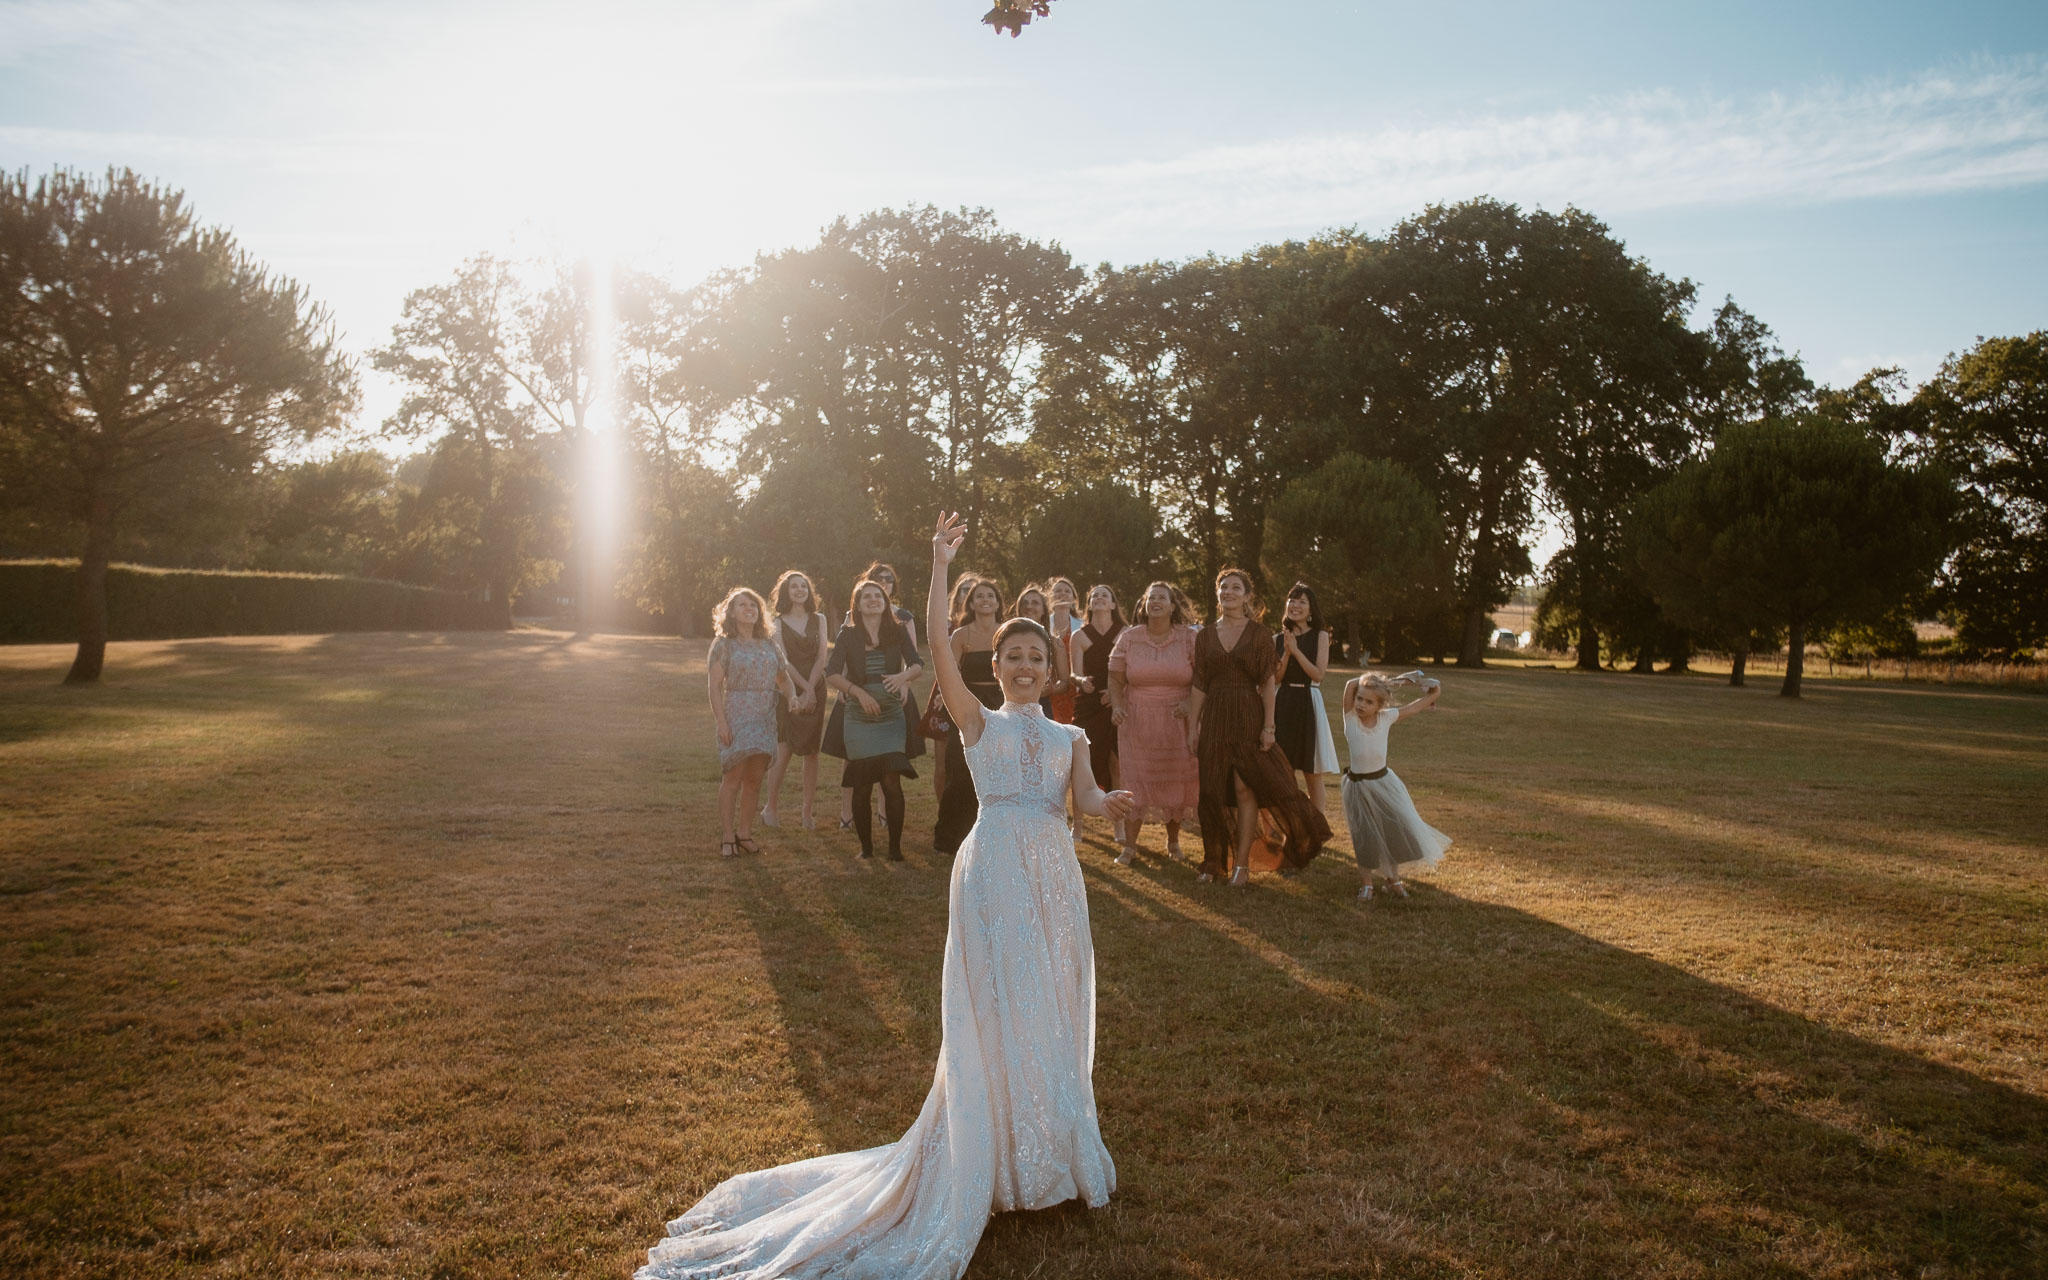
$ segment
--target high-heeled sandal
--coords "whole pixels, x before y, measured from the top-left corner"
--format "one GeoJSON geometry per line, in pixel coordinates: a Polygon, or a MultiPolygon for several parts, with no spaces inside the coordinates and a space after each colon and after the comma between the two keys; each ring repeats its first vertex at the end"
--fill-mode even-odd
{"type": "Polygon", "coordinates": [[[1203,871],[1198,876],[1198,883],[1213,883],[1215,879],[1213,874],[1203,871]]]}
{"type": "Polygon", "coordinates": [[[1387,892],[1402,899],[1407,899],[1409,895],[1405,881],[1397,879],[1388,883],[1385,887],[1387,892]]]}
{"type": "Polygon", "coordinates": [[[1232,888],[1244,889],[1249,887],[1249,876],[1248,867],[1240,865],[1233,873],[1229,882],[1232,888]]]}
{"type": "Polygon", "coordinates": [[[761,850],[751,837],[741,837],[734,842],[740,852],[751,856],[760,854],[761,850]]]}
{"type": "Polygon", "coordinates": [[[736,856],[736,842],[732,841],[722,841],[719,846],[720,854],[723,858],[732,858],[736,856]]]}
{"type": "Polygon", "coordinates": [[[1356,896],[1358,901],[1365,902],[1369,902],[1373,900],[1374,896],[1373,885],[1367,884],[1362,886],[1356,896]]]}

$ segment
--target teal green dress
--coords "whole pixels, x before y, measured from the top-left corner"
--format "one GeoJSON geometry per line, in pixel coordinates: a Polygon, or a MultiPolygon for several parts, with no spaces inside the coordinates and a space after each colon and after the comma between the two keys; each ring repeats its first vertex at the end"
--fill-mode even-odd
{"type": "Polygon", "coordinates": [[[846,765],[842,786],[859,786],[892,773],[915,778],[908,750],[910,726],[905,702],[882,683],[884,677],[921,663],[918,653],[903,636],[875,648],[868,647],[865,631],[856,626],[844,628],[836,638],[826,675],[843,675],[863,688],[878,704],[877,712],[869,715],[856,700],[841,695],[835,717],[840,722],[841,733],[827,735],[826,750],[842,745],[846,765]]]}

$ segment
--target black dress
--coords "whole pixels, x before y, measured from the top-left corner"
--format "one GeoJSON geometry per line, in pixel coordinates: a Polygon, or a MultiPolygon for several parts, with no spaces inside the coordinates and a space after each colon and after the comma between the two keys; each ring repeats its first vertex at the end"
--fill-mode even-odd
{"type": "MultiPolygon", "coordinates": [[[[777,697],[776,714],[779,741],[789,746],[793,755],[799,757],[818,753],[825,720],[825,698],[822,677],[810,711],[791,712],[786,698],[777,697]]],[[[808,676],[824,642],[822,617],[814,612],[806,615],[806,630],[801,633],[792,630],[786,621],[777,619],[784,652],[790,666],[808,676]]]]}
{"type": "MultiPolygon", "coordinates": [[[[950,728],[944,741],[945,761],[945,787],[941,795],[933,839],[935,850],[948,855],[955,854],[978,817],[978,798],[956,723],[950,728]]],[[[992,710],[1002,707],[1003,699],[1000,686],[993,673],[993,650],[969,650],[962,654],[959,663],[963,681],[985,708],[992,710]]]]}
{"type": "Polygon", "coordinates": [[[1088,677],[1095,691],[1076,694],[1074,722],[1086,731],[1089,744],[1092,772],[1099,787],[1106,791],[1112,786],[1110,766],[1118,746],[1117,731],[1108,697],[1110,655],[1123,624],[1113,623],[1107,633],[1098,633],[1091,623],[1082,629],[1090,643],[1082,658],[1080,675],[1088,677]]]}
{"type": "MultiPolygon", "coordinates": [[[[1284,633],[1276,632],[1272,638],[1275,655],[1280,667],[1275,705],[1276,744],[1285,755],[1292,769],[1305,773],[1316,773],[1317,728],[1313,717],[1323,714],[1319,690],[1296,658],[1286,652],[1284,633]]],[[[1304,651],[1317,640],[1313,632],[1296,637],[1296,642],[1304,651]]]]}

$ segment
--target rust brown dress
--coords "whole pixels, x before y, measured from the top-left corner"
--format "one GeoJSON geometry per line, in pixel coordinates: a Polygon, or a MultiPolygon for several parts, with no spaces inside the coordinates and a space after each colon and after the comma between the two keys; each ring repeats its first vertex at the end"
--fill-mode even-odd
{"type": "Polygon", "coordinates": [[[1204,693],[1198,744],[1200,786],[1199,809],[1204,848],[1203,871],[1220,878],[1230,874],[1237,816],[1233,776],[1243,779],[1259,803],[1262,837],[1254,845],[1252,865],[1292,871],[1307,866],[1333,836],[1329,822],[1297,787],[1287,756],[1276,746],[1259,748],[1266,717],[1259,686],[1275,671],[1272,633],[1256,622],[1247,622],[1234,648],[1226,652],[1213,623],[1202,627],[1196,639],[1193,684],[1204,693]],[[1268,845],[1278,857],[1259,847],[1268,845]]]}

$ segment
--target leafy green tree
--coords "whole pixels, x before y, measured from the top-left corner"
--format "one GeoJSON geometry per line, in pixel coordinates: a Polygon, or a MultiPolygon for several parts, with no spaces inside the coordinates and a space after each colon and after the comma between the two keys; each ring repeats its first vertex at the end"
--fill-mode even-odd
{"type": "Polygon", "coordinates": [[[764,473],[797,452],[822,451],[852,468],[840,478],[867,491],[892,552],[908,557],[927,541],[930,510],[952,504],[968,516],[970,556],[1003,498],[988,481],[1015,461],[1006,444],[1022,438],[1029,419],[1033,356],[1062,324],[1083,278],[1063,250],[1004,232],[985,210],[949,212],[928,208],[885,210],[829,226],[816,246],[762,257],[751,268],[707,281],[711,299],[703,329],[709,382],[737,433],[741,470],[764,473]]]}
{"type": "Polygon", "coordinates": [[[1098,581],[1112,585],[1125,602],[1162,571],[1159,513],[1139,494],[1111,482],[1099,482],[1059,493],[1034,513],[1021,541],[1018,577],[1041,580],[1058,574],[1071,578],[1083,594],[1098,581]]]}
{"type": "Polygon", "coordinates": [[[153,495],[252,472],[272,446],[289,439],[308,439],[340,426],[356,403],[355,369],[338,349],[328,314],[292,281],[277,277],[241,250],[227,231],[200,225],[181,193],[114,169],[102,181],[61,169],[32,182],[27,173],[0,176],[0,434],[6,501],[58,512],[82,531],[78,649],[66,683],[93,683],[103,670],[107,637],[106,572],[124,524],[149,518],[153,495]]]}
{"type": "Polygon", "coordinates": [[[539,442],[531,402],[522,402],[513,373],[520,288],[509,262],[482,254],[462,264],[451,281],[409,293],[388,345],[371,353],[372,366],[399,379],[406,389],[398,409],[384,425],[385,434],[409,440],[460,440],[460,449],[439,452],[444,464],[408,521],[415,531],[406,559],[417,576],[429,561],[442,571],[461,563],[472,576],[451,584],[463,590],[481,589],[497,609],[499,625],[510,626],[513,595],[539,580],[554,563],[541,535],[555,524],[551,486],[536,486],[539,442]],[[474,519],[471,536],[457,541],[474,545],[474,555],[449,556],[446,521],[474,519]],[[425,530],[441,532],[423,543],[425,530]]]}
{"type": "Polygon", "coordinates": [[[1657,599],[1675,619],[1701,619],[1716,630],[1745,633],[1781,622],[1788,631],[1789,657],[1782,695],[1799,697],[1805,642],[1822,627],[1877,620],[1927,584],[1948,549],[1954,498],[1940,471],[1891,462],[1879,441],[1858,426],[1816,416],[1732,426],[1722,434],[1709,457],[1692,463],[1644,496],[1637,513],[1636,544],[1639,563],[1657,599]]]}
{"type": "Polygon", "coordinates": [[[1712,440],[1731,425],[1794,416],[1814,408],[1816,391],[1798,356],[1785,353],[1771,328],[1727,298],[1717,310],[1705,336],[1708,342],[1707,367],[1695,408],[1703,440],[1712,440]]]}
{"type": "Polygon", "coordinates": [[[1342,453],[1319,468],[1290,482],[1267,515],[1266,548],[1274,582],[1303,580],[1315,587],[1326,614],[1352,621],[1351,644],[1370,642],[1385,652],[1385,637],[1400,619],[1435,611],[1451,594],[1451,554],[1433,496],[1398,464],[1342,453]]]}
{"type": "Polygon", "coordinates": [[[1527,542],[1538,495],[1536,449],[1572,408],[1567,356],[1584,339],[1581,316],[1554,306],[1552,296],[1570,275],[1586,243],[1606,234],[1600,224],[1574,209],[1555,216],[1485,199],[1432,208],[1392,229],[1381,252],[1359,257],[1352,310],[1359,318],[1356,335],[1371,363],[1361,428],[1385,442],[1360,449],[1402,460],[1435,494],[1457,556],[1455,577],[1463,625],[1458,647],[1460,665],[1482,666],[1493,611],[1531,571],[1527,542]]]}
{"type": "Polygon", "coordinates": [[[1942,464],[1963,487],[1962,545],[1945,569],[1937,600],[1967,647],[2004,655],[2048,647],[2048,330],[2019,337],[1982,339],[1972,350],[1947,360],[1893,420],[1912,454],[1942,464]]]}
{"type": "Polygon", "coordinates": [[[270,468],[263,510],[253,527],[254,545],[249,559],[253,568],[278,571],[328,573],[368,577],[390,576],[397,542],[395,481],[393,461],[373,450],[355,449],[324,458],[270,468]]]}
{"type": "Polygon", "coordinates": [[[622,279],[618,292],[618,391],[631,452],[636,519],[620,584],[642,610],[663,617],[686,634],[693,634],[725,586],[725,570],[739,504],[731,481],[704,461],[718,449],[719,399],[704,324],[716,297],[709,289],[680,290],[660,278],[635,272],[622,279]]]}

